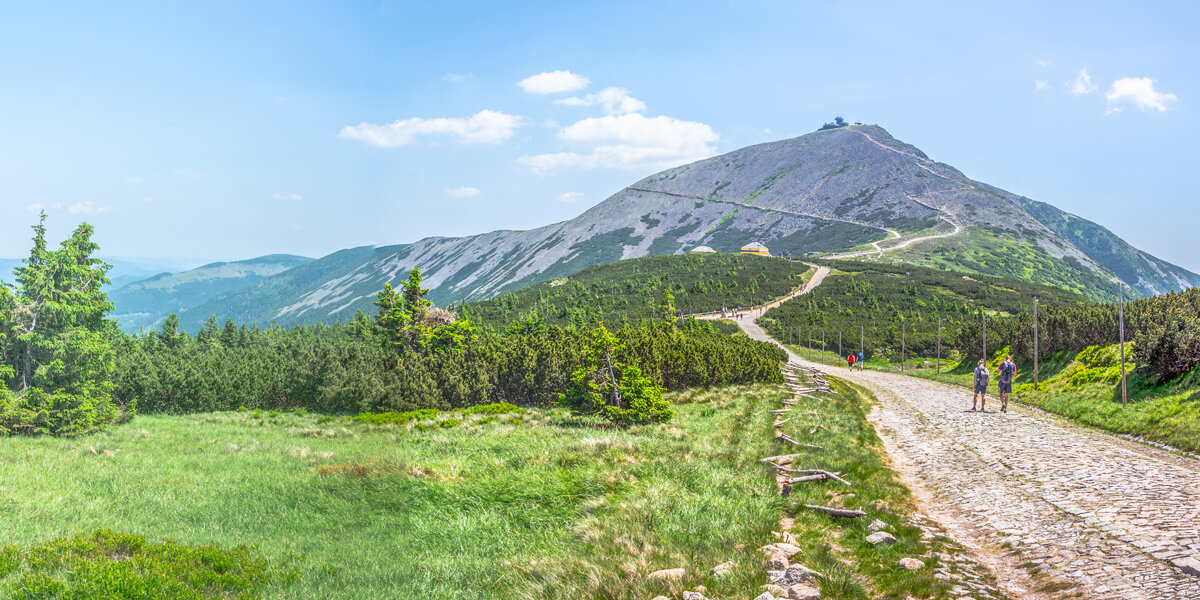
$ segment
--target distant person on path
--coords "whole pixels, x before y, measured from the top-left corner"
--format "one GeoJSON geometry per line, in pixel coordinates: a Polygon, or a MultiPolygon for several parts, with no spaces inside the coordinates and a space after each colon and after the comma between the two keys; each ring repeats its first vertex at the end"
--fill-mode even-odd
{"type": "Polygon", "coordinates": [[[859,352],[856,357],[856,364],[861,372],[864,368],[864,352],[859,352]]]}
{"type": "Polygon", "coordinates": [[[848,364],[851,371],[853,371],[855,363],[856,357],[854,353],[850,353],[847,357],[848,364]]]}
{"type": "Polygon", "coordinates": [[[1006,413],[1008,401],[1012,391],[1012,385],[1016,370],[1011,354],[1006,356],[1005,360],[999,367],[997,371],[998,377],[998,391],[1002,404],[1001,412],[1006,413]]]}
{"type": "Polygon", "coordinates": [[[974,394],[971,412],[976,411],[975,405],[978,400],[980,412],[986,412],[986,400],[987,388],[990,376],[990,371],[986,368],[984,359],[980,359],[974,373],[974,394]]]}

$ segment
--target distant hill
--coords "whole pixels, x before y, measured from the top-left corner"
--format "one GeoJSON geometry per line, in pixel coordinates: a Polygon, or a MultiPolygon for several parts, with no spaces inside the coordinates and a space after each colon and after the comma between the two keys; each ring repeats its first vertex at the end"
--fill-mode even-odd
{"type": "Polygon", "coordinates": [[[213,263],[178,273],[162,273],[124,286],[108,293],[115,307],[111,316],[118,320],[122,328],[128,331],[154,327],[167,315],[173,312],[181,313],[190,308],[205,304],[213,297],[253,285],[269,277],[312,262],[311,258],[289,255],[269,255],[242,261],[213,263]]]}
{"type": "MultiPolygon", "coordinates": [[[[101,254],[100,258],[109,262],[113,267],[108,274],[109,284],[104,286],[105,292],[111,292],[124,286],[164,272],[173,273],[186,270],[186,263],[179,261],[160,259],[121,258],[105,258],[101,254]]],[[[0,281],[12,283],[14,279],[13,269],[23,264],[23,259],[0,259],[0,281]]]]}
{"type": "Polygon", "coordinates": [[[430,237],[409,245],[345,250],[208,301],[187,311],[189,324],[203,321],[211,312],[245,322],[287,325],[346,320],[358,309],[372,311],[375,294],[385,283],[398,284],[414,265],[422,267],[432,300],[439,305],[481,300],[581,271],[590,266],[648,255],[680,254],[701,243],[722,252],[733,252],[749,242],[762,241],[777,255],[840,255],[864,260],[903,263],[986,274],[1059,287],[1098,299],[1113,298],[1118,277],[1142,296],[1200,285],[1199,275],[1140,252],[1097,224],[987,184],[977,182],[873,125],[852,125],[746,148],[651,175],[627,187],[574,219],[527,231],[497,231],[461,238],[430,237]]]}

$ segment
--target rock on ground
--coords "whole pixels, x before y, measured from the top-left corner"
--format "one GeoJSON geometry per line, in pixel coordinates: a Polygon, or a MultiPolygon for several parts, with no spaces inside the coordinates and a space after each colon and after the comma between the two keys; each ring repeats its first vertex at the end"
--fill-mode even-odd
{"type": "Polygon", "coordinates": [[[665,569],[653,572],[647,575],[647,579],[662,580],[679,580],[685,577],[686,574],[686,570],[682,568],[675,568],[673,569],[665,569]]]}
{"type": "Polygon", "coordinates": [[[805,584],[796,584],[788,587],[788,598],[792,600],[815,600],[821,598],[821,593],[819,589],[805,584]]]}
{"type": "Polygon", "coordinates": [[[925,567],[925,563],[919,559],[911,558],[903,558],[898,561],[899,566],[907,570],[914,571],[919,570],[925,567]]]}
{"type": "Polygon", "coordinates": [[[867,541],[875,545],[884,544],[892,544],[896,542],[896,538],[892,534],[882,531],[878,531],[866,537],[866,541],[867,541]]]}
{"type": "Polygon", "coordinates": [[[879,531],[890,530],[893,528],[888,524],[879,519],[875,519],[868,527],[868,529],[872,534],[879,531]]]}

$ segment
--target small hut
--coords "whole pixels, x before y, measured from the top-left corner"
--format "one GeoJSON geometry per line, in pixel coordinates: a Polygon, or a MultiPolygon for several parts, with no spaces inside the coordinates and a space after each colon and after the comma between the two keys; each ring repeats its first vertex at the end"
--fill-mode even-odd
{"type": "Polygon", "coordinates": [[[749,254],[761,256],[770,256],[768,248],[760,242],[754,242],[740,248],[740,252],[743,254],[749,254]]]}
{"type": "Polygon", "coordinates": [[[692,254],[699,254],[716,253],[716,251],[710,247],[705,245],[701,245],[694,248],[689,252],[692,254]]]}

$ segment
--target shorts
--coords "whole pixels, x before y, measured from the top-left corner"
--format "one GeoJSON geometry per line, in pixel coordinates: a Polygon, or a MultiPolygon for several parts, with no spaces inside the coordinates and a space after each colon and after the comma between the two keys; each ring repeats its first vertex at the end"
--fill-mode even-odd
{"type": "Polygon", "coordinates": [[[979,394],[987,394],[987,382],[980,382],[975,385],[974,393],[979,394]]]}
{"type": "Polygon", "coordinates": [[[1012,394],[1012,381],[1008,382],[1000,381],[998,384],[998,393],[1007,394],[1012,394]]]}

